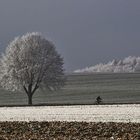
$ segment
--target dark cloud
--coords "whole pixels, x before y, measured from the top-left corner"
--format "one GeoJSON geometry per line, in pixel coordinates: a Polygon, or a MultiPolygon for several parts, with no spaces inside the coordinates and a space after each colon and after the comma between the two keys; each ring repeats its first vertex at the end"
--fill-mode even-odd
{"type": "Polygon", "coordinates": [[[16,0],[8,1],[10,0],[4,0],[0,2],[0,43],[1,51],[5,51],[4,50],[10,40],[11,40],[16,36],[21,35],[27,32],[37,31],[40,32],[54,42],[56,46],[58,51],[62,54],[65,60],[65,68],[69,71],[91,65],[101,62],[106,62],[115,58],[122,58],[130,55],[133,56],[139,56],[140,48],[140,0],[104,0],[68,0],[70,1],[62,0],[26,0],[22,1],[16,0]]]}

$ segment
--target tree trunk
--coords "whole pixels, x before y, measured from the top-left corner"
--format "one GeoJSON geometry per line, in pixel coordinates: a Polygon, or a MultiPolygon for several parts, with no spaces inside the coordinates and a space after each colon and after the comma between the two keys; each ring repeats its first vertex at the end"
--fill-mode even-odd
{"type": "Polygon", "coordinates": [[[32,84],[31,84],[26,88],[24,85],[23,87],[28,97],[28,105],[32,105],[32,97],[34,93],[38,88],[37,83],[33,90],[32,89],[32,84]]]}
{"type": "Polygon", "coordinates": [[[30,93],[28,96],[28,105],[32,105],[32,95],[30,93]]]}

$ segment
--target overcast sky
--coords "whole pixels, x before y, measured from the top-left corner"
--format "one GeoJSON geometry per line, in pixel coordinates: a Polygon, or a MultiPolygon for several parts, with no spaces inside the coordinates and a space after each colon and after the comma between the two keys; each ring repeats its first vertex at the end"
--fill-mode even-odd
{"type": "Polygon", "coordinates": [[[100,62],[107,62],[112,59],[116,58],[120,59],[130,55],[133,56],[140,56],[140,0],[0,0],[0,50],[3,52],[10,41],[14,39],[15,36],[22,35],[28,32],[36,31],[40,32],[47,38],[54,42],[57,49],[62,55],[64,58],[66,71],[70,71],[88,66],[94,65],[100,62]]]}

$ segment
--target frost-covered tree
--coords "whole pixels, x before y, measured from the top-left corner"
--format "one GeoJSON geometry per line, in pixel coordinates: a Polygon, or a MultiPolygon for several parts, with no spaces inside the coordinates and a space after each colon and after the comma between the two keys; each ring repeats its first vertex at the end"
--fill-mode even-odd
{"type": "Polygon", "coordinates": [[[57,52],[54,45],[49,41],[44,38],[41,34],[37,33],[28,33],[22,37],[18,37],[8,45],[5,54],[2,55],[1,61],[0,78],[1,86],[6,89],[15,91],[16,90],[20,91],[24,90],[27,94],[28,98],[28,104],[32,106],[32,97],[36,90],[40,88],[47,88],[53,90],[57,89],[63,86],[65,80],[64,76],[63,63],[63,59],[57,52]]]}
{"type": "Polygon", "coordinates": [[[105,73],[103,72],[108,73],[125,73],[126,71],[126,73],[130,72],[128,73],[135,72],[140,72],[140,57],[130,56],[122,60],[114,60],[109,62],[105,64],[101,63],[94,66],[84,68],[84,69],[75,70],[74,72],[77,73],[91,73],[94,72],[92,73],[96,72],[94,73],[98,72],[105,73]]]}

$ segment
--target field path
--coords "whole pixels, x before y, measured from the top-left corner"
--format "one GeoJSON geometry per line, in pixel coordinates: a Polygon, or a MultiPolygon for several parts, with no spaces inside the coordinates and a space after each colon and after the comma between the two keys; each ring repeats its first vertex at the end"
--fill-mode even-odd
{"type": "Polygon", "coordinates": [[[79,105],[75,106],[48,106],[28,107],[0,107],[0,121],[77,121],[96,122],[135,122],[140,123],[140,105],[84,105],[80,106],[79,105]]]}

